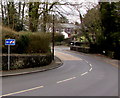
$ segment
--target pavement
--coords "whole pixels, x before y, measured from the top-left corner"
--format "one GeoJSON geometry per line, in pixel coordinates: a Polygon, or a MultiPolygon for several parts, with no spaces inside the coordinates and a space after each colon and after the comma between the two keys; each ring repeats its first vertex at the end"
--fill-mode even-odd
{"type": "Polygon", "coordinates": [[[39,67],[33,68],[22,69],[14,70],[6,71],[2,71],[2,74],[0,76],[5,77],[10,76],[21,75],[33,73],[41,72],[51,70],[59,67],[62,66],[63,63],[62,62],[58,57],[55,57],[54,61],[52,61],[52,63],[46,66],[39,67]]]}

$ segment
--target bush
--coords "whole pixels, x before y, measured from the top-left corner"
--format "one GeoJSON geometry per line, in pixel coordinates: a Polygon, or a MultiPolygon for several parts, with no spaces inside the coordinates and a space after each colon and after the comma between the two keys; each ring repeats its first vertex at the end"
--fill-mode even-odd
{"type": "MultiPolygon", "coordinates": [[[[15,46],[11,46],[11,53],[12,53],[10,58],[11,58],[10,62],[11,70],[16,69],[28,68],[44,66],[50,64],[52,61],[52,56],[50,48],[50,35],[46,33],[47,34],[41,33],[37,33],[21,32],[16,32],[8,28],[3,27],[2,30],[2,39],[3,43],[2,47],[3,53],[7,53],[8,49],[8,46],[5,45],[5,39],[11,38],[12,39],[16,39],[16,44],[15,46]],[[13,54],[14,53],[16,54],[13,54]],[[43,54],[45,55],[42,55],[43,54]]],[[[7,62],[8,58],[6,54],[3,54],[2,59],[2,68],[3,70],[7,70],[7,62]]]]}
{"type": "Polygon", "coordinates": [[[112,51],[107,50],[106,52],[105,50],[105,54],[103,54],[111,58],[114,58],[114,52],[112,51]]]}
{"type": "MultiPolygon", "coordinates": [[[[5,44],[5,39],[11,38],[12,39],[19,39],[19,35],[17,34],[18,33],[14,31],[9,28],[5,27],[2,27],[2,51],[3,53],[7,53],[8,49],[7,51],[8,48],[5,44]]],[[[17,47],[11,46],[11,52],[15,51],[13,52],[15,52],[16,48],[17,47]]]]}
{"type": "Polygon", "coordinates": [[[29,44],[26,50],[27,53],[46,53],[50,52],[50,36],[47,34],[42,33],[40,34],[32,34],[28,35],[29,43],[29,44]]]}
{"type": "Polygon", "coordinates": [[[16,45],[15,46],[11,46],[11,53],[25,53],[25,49],[27,48],[29,42],[27,36],[24,34],[19,34],[19,32],[16,32],[10,29],[11,28],[2,27],[2,38],[3,46],[2,44],[3,53],[7,53],[8,49],[8,46],[5,45],[5,39],[11,38],[12,39],[16,39],[16,45]]]}
{"type": "Polygon", "coordinates": [[[2,30],[2,35],[3,33],[2,38],[3,43],[2,47],[3,51],[1,52],[6,53],[7,53],[8,49],[8,46],[5,45],[5,39],[11,38],[12,39],[16,39],[16,44],[15,46],[11,46],[11,53],[20,53],[18,54],[27,53],[50,53],[50,38],[49,34],[45,33],[47,34],[40,33],[36,33],[22,32],[23,33],[19,32],[16,32],[8,28],[3,27],[2,30]]]}
{"type": "Polygon", "coordinates": [[[55,42],[62,42],[64,39],[64,35],[56,33],[55,34],[55,42]]]}
{"type": "Polygon", "coordinates": [[[16,43],[17,47],[16,45],[17,49],[16,49],[18,54],[19,52],[21,54],[22,53],[26,53],[26,49],[28,48],[29,42],[29,37],[28,39],[27,35],[21,35],[17,41],[16,43]]]}

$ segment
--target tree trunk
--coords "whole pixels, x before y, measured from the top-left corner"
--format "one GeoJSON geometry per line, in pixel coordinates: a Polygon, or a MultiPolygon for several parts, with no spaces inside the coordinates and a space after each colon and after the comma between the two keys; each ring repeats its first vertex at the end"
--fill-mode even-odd
{"type": "Polygon", "coordinates": [[[2,0],[1,1],[1,7],[2,17],[2,21],[4,24],[4,13],[3,9],[2,0]]]}
{"type": "Polygon", "coordinates": [[[21,11],[21,2],[19,2],[19,17],[20,19],[21,11]]]}
{"type": "Polygon", "coordinates": [[[24,21],[23,23],[24,19],[24,14],[25,6],[25,2],[23,3],[22,14],[22,31],[24,29],[23,27],[24,21]]]}
{"type": "Polygon", "coordinates": [[[12,2],[12,10],[10,14],[11,14],[12,20],[11,19],[12,24],[12,28],[14,31],[15,27],[15,7],[14,9],[15,5],[14,7],[14,2],[12,2]],[[13,12],[12,13],[12,11],[13,11],[13,12]],[[13,15],[12,16],[12,14],[13,14],[13,15]]]}
{"type": "Polygon", "coordinates": [[[4,15],[7,16],[7,8],[4,3],[4,15]]]}
{"type": "Polygon", "coordinates": [[[44,9],[43,14],[43,32],[46,32],[46,28],[47,18],[47,14],[48,10],[47,12],[48,8],[48,5],[46,4],[44,4],[44,7],[43,11],[44,9]]]}
{"type": "Polygon", "coordinates": [[[35,18],[34,22],[35,20],[34,28],[35,33],[36,32],[38,28],[39,15],[38,12],[39,6],[39,2],[35,2],[34,4],[35,10],[34,20],[35,18]]]}
{"type": "Polygon", "coordinates": [[[10,26],[9,27],[10,22],[10,9],[9,11],[10,5],[8,1],[7,3],[7,24],[9,28],[10,26]]]}
{"type": "Polygon", "coordinates": [[[29,4],[29,30],[32,31],[32,26],[33,28],[32,23],[32,14],[31,16],[32,12],[32,8],[33,4],[31,1],[29,4]]]}
{"type": "Polygon", "coordinates": [[[39,14],[38,13],[39,6],[39,2],[31,3],[30,1],[29,6],[29,30],[33,32],[36,32],[38,27],[39,14]]]}

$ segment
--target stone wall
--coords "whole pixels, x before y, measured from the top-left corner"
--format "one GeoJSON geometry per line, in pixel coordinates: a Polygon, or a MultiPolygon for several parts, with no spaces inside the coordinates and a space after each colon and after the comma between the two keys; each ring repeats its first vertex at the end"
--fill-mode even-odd
{"type": "MultiPolygon", "coordinates": [[[[52,61],[52,55],[51,54],[47,55],[26,55],[20,54],[22,55],[18,54],[12,54],[10,57],[10,70],[18,69],[29,68],[38,67],[45,66],[51,63],[52,61]]],[[[7,70],[8,68],[8,64],[7,61],[8,63],[8,58],[7,54],[3,54],[2,57],[2,70],[7,70]]]]}

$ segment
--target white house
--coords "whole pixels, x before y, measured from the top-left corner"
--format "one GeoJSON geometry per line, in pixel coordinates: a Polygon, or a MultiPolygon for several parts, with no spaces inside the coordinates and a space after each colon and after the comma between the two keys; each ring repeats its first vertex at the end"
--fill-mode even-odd
{"type": "Polygon", "coordinates": [[[64,35],[65,40],[67,38],[69,38],[69,34],[64,31],[60,33],[63,35],[64,35]]]}
{"type": "MultiPolygon", "coordinates": [[[[65,38],[66,40],[66,38],[70,38],[72,34],[75,34],[77,29],[80,27],[75,25],[76,24],[66,23],[58,23],[57,25],[56,23],[55,30],[58,34],[59,33],[63,34],[65,38]]],[[[77,33],[78,33],[78,32],[77,31],[77,33]]]]}

